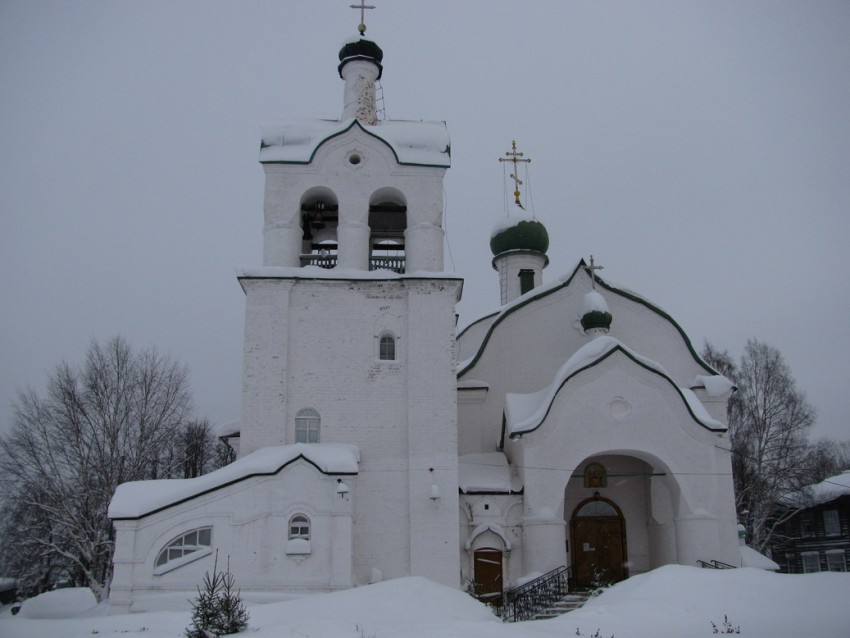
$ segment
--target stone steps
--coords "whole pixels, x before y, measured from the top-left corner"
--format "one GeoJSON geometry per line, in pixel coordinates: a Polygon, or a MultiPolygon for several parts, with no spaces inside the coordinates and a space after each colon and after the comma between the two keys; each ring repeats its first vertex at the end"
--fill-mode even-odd
{"type": "Polygon", "coordinates": [[[533,616],[532,620],[546,619],[556,617],[568,612],[582,607],[588,598],[588,594],[578,593],[572,593],[567,595],[549,607],[539,612],[533,616]]]}

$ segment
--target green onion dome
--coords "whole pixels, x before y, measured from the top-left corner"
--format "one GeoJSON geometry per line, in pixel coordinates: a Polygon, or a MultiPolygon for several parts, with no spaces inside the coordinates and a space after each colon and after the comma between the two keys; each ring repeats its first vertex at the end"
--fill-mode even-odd
{"type": "Polygon", "coordinates": [[[544,225],[531,215],[523,214],[513,214],[499,220],[493,228],[491,233],[490,246],[493,255],[497,256],[506,252],[520,250],[537,252],[545,255],[549,245],[548,233],[544,225]]]}
{"type": "Polygon", "coordinates": [[[346,40],[339,52],[339,58],[340,62],[338,70],[342,78],[342,69],[346,63],[355,60],[367,60],[372,62],[379,68],[378,79],[380,79],[382,74],[382,67],[381,62],[383,58],[383,51],[375,42],[359,36],[346,40]]]}
{"type": "Polygon", "coordinates": [[[599,292],[593,290],[584,295],[581,323],[583,329],[586,333],[592,330],[608,333],[612,322],[612,315],[609,310],[606,302],[604,298],[599,292]]]}

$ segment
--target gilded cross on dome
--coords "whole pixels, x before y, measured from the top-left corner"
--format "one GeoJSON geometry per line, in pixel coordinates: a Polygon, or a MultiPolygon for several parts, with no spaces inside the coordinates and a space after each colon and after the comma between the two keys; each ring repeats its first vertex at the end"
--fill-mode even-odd
{"type": "Polygon", "coordinates": [[[366,5],[365,0],[361,0],[361,3],[358,5],[353,4],[349,6],[354,9],[360,9],[361,18],[358,27],[361,37],[365,34],[366,29],[365,20],[365,10],[369,9],[373,9],[376,7],[373,5],[366,5]]]}
{"type": "Polygon", "coordinates": [[[515,189],[514,193],[515,199],[515,203],[521,207],[519,186],[523,184],[522,180],[518,176],[517,164],[522,163],[530,163],[532,159],[521,159],[524,154],[517,151],[515,139],[512,143],[512,150],[505,153],[506,157],[504,158],[499,158],[499,162],[512,162],[514,166],[513,168],[514,172],[509,177],[515,181],[515,189]]]}

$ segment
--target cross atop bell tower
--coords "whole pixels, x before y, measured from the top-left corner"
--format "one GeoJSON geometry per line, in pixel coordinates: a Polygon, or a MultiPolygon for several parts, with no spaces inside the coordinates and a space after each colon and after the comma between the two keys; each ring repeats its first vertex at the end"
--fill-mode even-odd
{"type": "Polygon", "coordinates": [[[366,29],[365,18],[365,10],[370,9],[375,9],[375,5],[366,5],[365,0],[361,0],[359,5],[351,4],[350,8],[360,10],[360,22],[358,26],[358,31],[362,37],[365,33],[366,29]]]}

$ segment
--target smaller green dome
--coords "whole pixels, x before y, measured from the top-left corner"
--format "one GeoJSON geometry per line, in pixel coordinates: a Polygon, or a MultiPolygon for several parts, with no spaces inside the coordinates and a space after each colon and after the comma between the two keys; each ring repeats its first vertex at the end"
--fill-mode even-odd
{"type": "Polygon", "coordinates": [[[519,219],[510,217],[506,222],[500,222],[493,230],[491,235],[490,246],[493,255],[497,256],[509,251],[522,250],[537,252],[545,255],[549,245],[548,233],[544,225],[536,219],[530,218],[519,219]]]}
{"type": "Polygon", "coordinates": [[[586,332],[593,329],[601,329],[608,333],[612,322],[612,316],[610,312],[592,311],[584,314],[580,320],[583,330],[586,332]]]}
{"type": "Polygon", "coordinates": [[[372,61],[379,69],[378,79],[380,79],[382,72],[382,67],[383,51],[375,42],[362,37],[357,37],[345,42],[340,50],[338,55],[340,62],[338,69],[341,78],[342,76],[341,71],[345,64],[351,61],[359,59],[372,61]]]}
{"type": "Polygon", "coordinates": [[[599,292],[594,290],[589,292],[584,296],[583,305],[583,313],[580,322],[583,329],[586,332],[593,330],[600,330],[606,333],[609,331],[612,323],[612,315],[609,310],[604,298],[599,292]]]}

